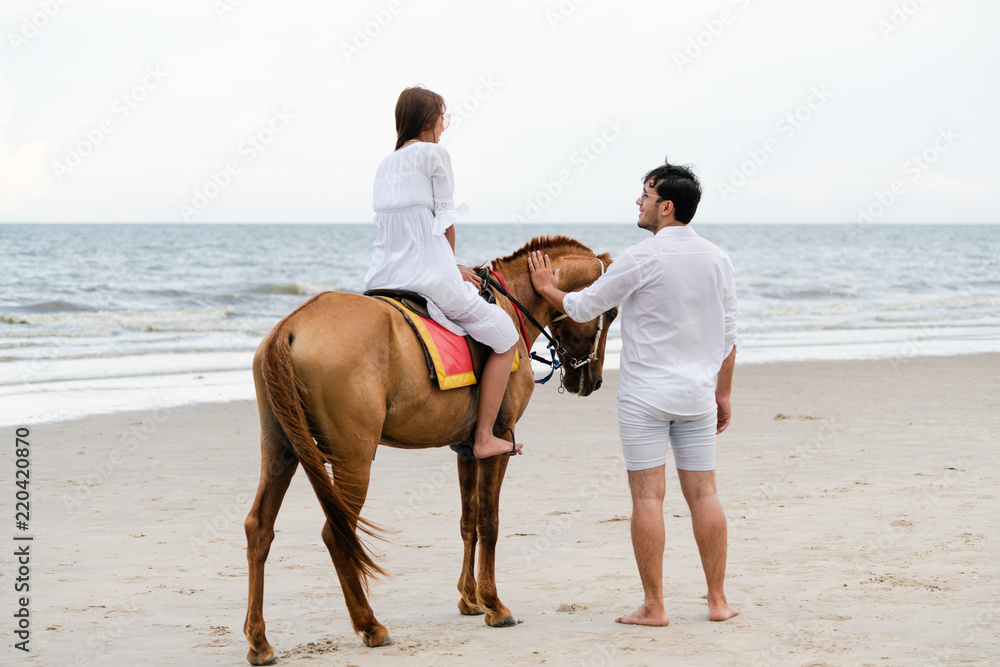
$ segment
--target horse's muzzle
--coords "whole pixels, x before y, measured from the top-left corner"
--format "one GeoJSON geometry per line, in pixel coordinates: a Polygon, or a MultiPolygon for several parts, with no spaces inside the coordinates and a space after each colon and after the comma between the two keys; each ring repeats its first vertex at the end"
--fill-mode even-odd
{"type": "Polygon", "coordinates": [[[584,372],[579,375],[579,379],[577,389],[574,393],[582,397],[588,396],[600,388],[602,381],[600,378],[594,379],[590,372],[584,372]]]}

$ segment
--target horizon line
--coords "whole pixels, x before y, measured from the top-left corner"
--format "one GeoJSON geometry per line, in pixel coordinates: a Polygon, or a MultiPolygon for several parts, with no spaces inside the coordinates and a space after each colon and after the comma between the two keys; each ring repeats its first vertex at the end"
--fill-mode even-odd
{"type": "MultiPolygon", "coordinates": [[[[221,221],[209,222],[117,221],[0,221],[0,226],[9,225],[163,225],[186,226],[209,225],[371,225],[373,221],[326,221],[322,222],[308,221],[221,221]]],[[[842,222],[800,221],[695,221],[691,226],[706,225],[824,225],[873,227],[878,226],[937,225],[955,226],[960,225],[998,225],[1000,221],[956,221],[942,222],[920,221],[891,221],[871,223],[842,222]]],[[[507,225],[519,227],[554,225],[615,225],[634,224],[634,221],[608,221],[604,222],[586,221],[521,222],[505,221],[464,221],[460,225],[507,225]]]]}

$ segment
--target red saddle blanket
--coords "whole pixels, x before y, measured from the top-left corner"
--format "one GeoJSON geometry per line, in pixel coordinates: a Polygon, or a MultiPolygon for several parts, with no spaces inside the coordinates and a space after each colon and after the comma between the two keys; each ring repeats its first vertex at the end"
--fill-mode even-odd
{"type": "MultiPolygon", "coordinates": [[[[380,296],[406,314],[423,343],[427,351],[433,366],[432,372],[436,376],[440,389],[449,389],[474,385],[478,381],[474,370],[472,353],[469,338],[452,333],[430,318],[423,316],[409,308],[399,300],[384,296],[380,296]]],[[[519,353],[515,353],[511,373],[519,369],[519,353]]]]}

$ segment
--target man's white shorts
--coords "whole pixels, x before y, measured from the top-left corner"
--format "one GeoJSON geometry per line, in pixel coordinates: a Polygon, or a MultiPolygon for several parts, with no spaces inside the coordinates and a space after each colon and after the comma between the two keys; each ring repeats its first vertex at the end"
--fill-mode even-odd
{"type": "Polygon", "coordinates": [[[717,422],[717,410],[713,409],[701,415],[691,416],[680,416],[665,412],[631,396],[623,396],[618,399],[619,433],[627,470],[638,471],[664,465],[668,447],[672,448],[676,469],[690,471],[714,471],[717,422]]]}

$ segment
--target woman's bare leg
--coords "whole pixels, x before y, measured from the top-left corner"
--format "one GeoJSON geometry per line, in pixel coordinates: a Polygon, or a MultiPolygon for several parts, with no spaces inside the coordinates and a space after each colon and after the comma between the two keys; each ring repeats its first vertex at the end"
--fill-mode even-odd
{"type": "MultiPolygon", "coordinates": [[[[493,435],[493,426],[497,417],[511,372],[511,368],[517,345],[502,353],[492,352],[486,362],[482,375],[477,413],[477,420],[473,453],[478,458],[485,458],[511,452],[511,444],[493,435]]],[[[515,449],[520,453],[522,445],[518,444],[515,449]]]]}

